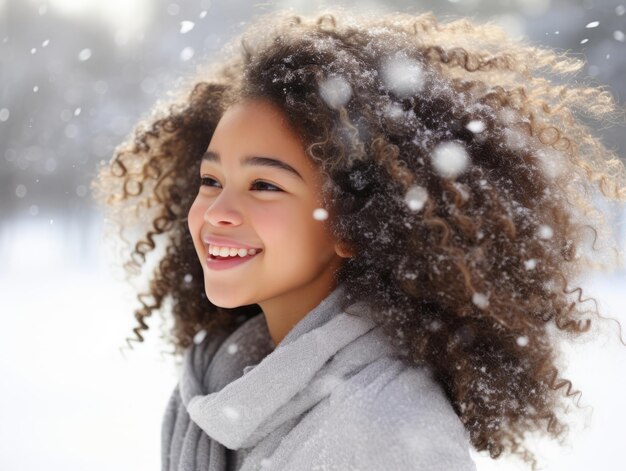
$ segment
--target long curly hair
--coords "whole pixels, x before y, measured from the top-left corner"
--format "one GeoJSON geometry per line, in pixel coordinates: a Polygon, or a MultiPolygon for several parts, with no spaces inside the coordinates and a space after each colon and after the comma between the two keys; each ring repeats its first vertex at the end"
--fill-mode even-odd
{"type": "MultiPolygon", "coordinates": [[[[148,269],[149,286],[139,294],[133,342],[142,342],[147,320],[155,311],[171,322],[164,333],[175,357],[181,355],[199,332],[213,335],[219,330],[230,332],[261,309],[256,305],[227,309],[213,305],[204,294],[202,270],[185,219],[197,192],[199,162],[225,109],[240,100],[262,98],[278,106],[301,137],[308,155],[324,177],[323,199],[333,234],[354,252],[335,275],[345,287],[348,300],[364,300],[374,307],[370,314],[409,365],[430,364],[477,451],[487,450],[493,459],[505,453],[516,455],[536,469],[536,456],[524,446],[524,436],[531,431],[560,440],[569,428],[559,416],[578,392],[569,380],[560,378],[559,342],[592,333],[592,317],[602,318],[597,309],[589,309],[575,280],[596,261],[608,227],[596,205],[598,196],[620,201],[626,200],[626,174],[622,161],[591,132],[583,119],[611,120],[620,115],[609,92],[601,87],[567,80],[584,66],[581,60],[511,39],[501,28],[464,19],[443,23],[429,13],[418,16],[398,13],[372,16],[327,11],[307,18],[287,12],[261,17],[230,45],[222,61],[197,72],[169,102],[158,103],[93,181],[94,193],[127,246],[124,267],[130,281],[148,269]]],[[[609,263],[621,259],[616,244],[606,246],[609,263]]]]}

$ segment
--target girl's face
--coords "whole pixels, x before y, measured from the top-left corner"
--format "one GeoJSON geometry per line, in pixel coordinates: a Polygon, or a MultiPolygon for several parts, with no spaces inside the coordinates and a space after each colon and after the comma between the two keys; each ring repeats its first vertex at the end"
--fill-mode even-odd
{"type": "Polygon", "coordinates": [[[316,304],[335,287],[333,276],[345,255],[331,237],[325,221],[313,218],[314,209],[320,208],[321,175],[309,160],[298,137],[289,127],[280,109],[265,100],[252,100],[234,105],[225,112],[217,126],[200,166],[200,185],[198,194],[188,214],[188,223],[196,251],[203,267],[205,291],[208,298],[214,305],[229,308],[258,303],[267,314],[267,309],[281,312],[302,303],[316,304]],[[223,240],[217,246],[237,248],[253,247],[262,251],[238,264],[210,260],[210,238],[223,240]]]}

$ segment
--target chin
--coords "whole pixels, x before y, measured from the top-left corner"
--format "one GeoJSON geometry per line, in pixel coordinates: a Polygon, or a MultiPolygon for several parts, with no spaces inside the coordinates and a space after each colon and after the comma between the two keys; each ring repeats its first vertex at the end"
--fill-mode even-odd
{"type": "Polygon", "coordinates": [[[207,295],[208,300],[214,305],[218,307],[231,309],[243,305],[235,300],[222,298],[220,297],[211,296],[207,295]]]}
{"type": "Polygon", "coordinates": [[[218,307],[231,309],[246,305],[241,299],[236,296],[229,296],[222,292],[218,294],[205,289],[205,293],[209,301],[214,305],[218,307]]]}

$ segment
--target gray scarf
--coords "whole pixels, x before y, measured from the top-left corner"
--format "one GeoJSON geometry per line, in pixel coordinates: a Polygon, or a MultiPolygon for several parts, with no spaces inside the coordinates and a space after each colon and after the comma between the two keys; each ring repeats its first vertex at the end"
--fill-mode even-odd
{"type": "MultiPolygon", "coordinates": [[[[324,416],[331,394],[337,404],[364,389],[375,379],[389,374],[386,384],[406,369],[395,356],[392,348],[372,321],[358,315],[367,307],[358,302],[342,313],[338,307],[345,290],[340,285],[293,327],[275,350],[262,313],[248,320],[231,334],[204,340],[186,350],[179,381],[167,406],[162,429],[162,471],[225,471],[227,467],[244,471],[256,469],[305,469],[322,455],[317,451],[302,451],[300,456],[293,451],[305,442],[310,448],[323,441],[314,438],[324,424],[339,414],[330,410],[324,416]],[[357,373],[367,370],[368,378],[357,373]]],[[[444,396],[427,374],[420,373],[419,380],[435,388],[435,401],[428,405],[445,411],[445,420],[451,420],[449,453],[454,454],[453,470],[475,470],[469,459],[462,426],[444,396]]],[[[342,458],[343,448],[329,453],[322,466],[345,458],[345,463],[327,469],[367,469],[377,469],[375,463],[379,456],[388,461],[389,457],[379,450],[365,451],[357,457],[342,458]]],[[[406,393],[408,385],[404,381],[397,384],[399,406],[420,407],[419,398],[406,393]]],[[[403,409],[391,404],[382,413],[392,421],[391,426],[397,429],[404,419],[395,414],[403,409]]],[[[332,439],[333,446],[352,447],[342,439],[332,439]]],[[[351,416],[358,422],[361,411],[356,410],[351,416]]],[[[405,460],[407,467],[394,469],[423,469],[410,466],[405,460]]],[[[347,421],[344,428],[348,430],[354,425],[347,421]]],[[[394,387],[387,387],[388,394],[393,395],[394,387]]],[[[393,452],[404,460],[408,457],[393,452]]]]}

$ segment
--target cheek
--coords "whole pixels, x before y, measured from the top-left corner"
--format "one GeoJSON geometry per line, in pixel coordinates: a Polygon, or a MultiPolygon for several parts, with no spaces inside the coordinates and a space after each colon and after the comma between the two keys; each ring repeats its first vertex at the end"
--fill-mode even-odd
{"type": "Polygon", "coordinates": [[[313,209],[305,208],[301,206],[281,206],[255,214],[255,227],[259,235],[267,246],[278,250],[282,253],[302,253],[303,249],[318,250],[327,244],[327,235],[324,222],[313,219],[313,209]]]}
{"type": "Polygon", "coordinates": [[[189,210],[187,219],[188,227],[194,241],[194,245],[199,246],[200,242],[199,240],[201,227],[202,227],[204,214],[205,210],[201,204],[200,205],[197,198],[196,198],[189,210]]]}
{"type": "Polygon", "coordinates": [[[252,224],[261,241],[268,247],[284,244],[289,238],[288,233],[293,230],[293,209],[288,205],[274,205],[270,207],[260,207],[252,209],[249,214],[252,224]]]}

